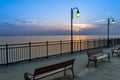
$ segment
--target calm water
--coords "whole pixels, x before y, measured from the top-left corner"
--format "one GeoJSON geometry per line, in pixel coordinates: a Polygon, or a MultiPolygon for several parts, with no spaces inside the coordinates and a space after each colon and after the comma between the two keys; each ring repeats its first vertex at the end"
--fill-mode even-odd
{"type": "MultiPolygon", "coordinates": [[[[26,43],[31,42],[38,42],[51,41],[56,41],[65,40],[69,40],[72,38],[69,36],[1,36],[0,39],[0,44],[4,44],[9,43],[7,44],[16,43],[25,43],[28,42],[26,43]]],[[[80,40],[89,39],[103,38],[105,38],[107,37],[107,35],[74,35],[74,40],[78,40],[82,39],[80,40]]],[[[120,37],[120,35],[110,35],[110,37],[120,37]]]]}

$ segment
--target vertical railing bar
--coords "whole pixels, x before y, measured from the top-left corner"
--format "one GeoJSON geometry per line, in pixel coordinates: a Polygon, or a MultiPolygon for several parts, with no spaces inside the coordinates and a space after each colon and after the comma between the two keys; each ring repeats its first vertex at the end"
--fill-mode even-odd
{"type": "Polygon", "coordinates": [[[100,47],[100,38],[98,39],[99,43],[98,41],[99,45],[99,49],[100,47]]]}
{"type": "Polygon", "coordinates": [[[17,48],[17,61],[19,61],[19,48],[17,48]]]}
{"type": "Polygon", "coordinates": [[[95,47],[94,42],[95,44],[94,39],[92,39],[93,50],[95,47]]]}
{"type": "Polygon", "coordinates": [[[48,42],[47,40],[46,45],[47,57],[47,59],[49,55],[48,54],[48,42]]]}
{"type": "Polygon", "coordinates": [[[29,42],[29,61],[31,61],[31,42],[29,42]]]}
{"type": "Polygon", "coordinates": [[[12,54],[13,58],[12,62],[14,62],[15,58],[14,50],[12,50],[12,54]]]}
{"type": "Polygon", "coordinates": [[[21,62],[21,46],[19,49],[20,53],[19,51],[20,55],[19,53],[20,60],[21,62]]]}
{"type": "Polygon", "coordinates": [[[16,62],[18,61],[17,57],[18,59],[18,51],[17,53],[18,49],[17,51],[18,48],[14,48],[16,49],[16,62]]]}
{"type": "Polygon", "coordinates": [[[23,49],[21,47],[21,60],[23,60],[23,49]]]}
{"type": "Polygon", "coordinates": [[[38,51],[38,57],[40,57],[40,46],[37,47],[38,51]]]}
{"type": "Polygon", "coordinates": [[[62,41],[60,39],[60,55],[62,55],[62,41]]]}
{"type": "Polygon", "coordinates": [[[79,41],[77,39],[77,52],[79,49],[79,41]]]}
{"type": "Polygon", "coordinates": [[[6,51],[6,45],[5,43],[5,48],[3,48],[2,54],[3,60],[3,64],[7,65],[6,64],[6,53],[5,55],[6,51]]]}
{"type": "Polygon", "coordinates": [[[17,60],[17,49],[15,48],[16,59],[15,63],[17,60]]]}
{"type": "Polygon", "coordinates": [[[105,47],[105,39],[103,37],[103,47],[105,47]]]}
{"type": "Polygon", "coordinates": [[[2,60],[1,64],[4,64],[4,58],[3,53],[4,49],[2,50],[1,48],[1,62],[2,60]]]}
{"type": "Polygon", "coordinates": [[[6,64],[8,67],[8,44],[6,42],[6,64]]]}
{"type": "MultiPolygon", "coordinates": [[[[29,59],[29,56],[26,56],[25,54],[26,46],[23,50],[23,54],[24,52],[23,56],[27,58],[25,59],[29,59]]],[[[28,49],[27,51],[27,55],[28,55],[28,49]]]]}
{"type": "Polygon", "coordinates": [[[103,40],[103,47],[105,47],[105,37],[103,40]]]}
{"type": "Polygon", "coordinates": [[[80,50],[81,52],[81,47],[82,43],[81,45],[81,39],[80,42],[80,50]]]}
{"type": "Polygon", "coordinates": [[[87,46],[88,47],[86,47],[88,51],[89,47],[89,40],[88,38],[86,42],[87,46]]]}
{"type": "Polygon", "coordinates": [[[17,49],[15,48],[16,60],[17,63],[17,49]]]}
{"type": "Polygon", "coordinates": [[[3,51],[1,48],[1,63],[2,65],[4,61],[2,60],[4,60],[3,53],[4,48],[3,51]]]}
{"type": "Polygon", "coordinates": [[[0,60],[1,58],[0,62],[1,60],[0,64],[2,64],[2,49],[0,47],[0,60]]]}
{"type": "Polygon", "coordinates": [[[13,62],[13,57],[14,59],[13,54],[13,50],[9,50],[10,56],[9,54],[10,60],[10,62],[13,62]]]}

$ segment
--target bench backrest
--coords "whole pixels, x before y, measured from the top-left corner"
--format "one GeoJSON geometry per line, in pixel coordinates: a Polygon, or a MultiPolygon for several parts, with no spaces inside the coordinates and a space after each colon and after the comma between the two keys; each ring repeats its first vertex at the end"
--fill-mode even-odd
{"type": "Polygon", "coordinates": [[[70,65],[73,65],[74,64],[74,60],[76,59],[71,59],[73,60],[70,60],[63,62],[51,65],[39,68],[35,69],[34,75],[38,75],[48,72],[62,68],[66,67],[70,65]]]}
{"type": "Polygon", "coordinates": [[[92,57],[91,56],[99,54],[103,52],[101,49],[100,50],[96,50],[87,52],[88,57],[92,57]]]}

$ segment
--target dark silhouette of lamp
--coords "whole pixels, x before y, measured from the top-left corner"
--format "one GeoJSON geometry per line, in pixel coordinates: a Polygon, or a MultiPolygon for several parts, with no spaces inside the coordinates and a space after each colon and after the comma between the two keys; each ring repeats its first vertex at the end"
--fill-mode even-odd
{"type": "Polygon", "coordinates": [[[112,18],[108,18],[108,26],[107,33],[108,31],[107,38],[107,47],[109,47],[110,40],[109,39],[109,30],[110,20],[112,20],[112,22],[110,23],[115,24],[115,20],[111,17],[112,18]]]}
{"type": "Polygon", "coordinates": [[[76,9],[77,10],[76,15],[76,17],[80,17],[80,13],[78,8],[76,7],[72,8],[71,9],[71,53],[73,53],[73,11],[76,9]]]}

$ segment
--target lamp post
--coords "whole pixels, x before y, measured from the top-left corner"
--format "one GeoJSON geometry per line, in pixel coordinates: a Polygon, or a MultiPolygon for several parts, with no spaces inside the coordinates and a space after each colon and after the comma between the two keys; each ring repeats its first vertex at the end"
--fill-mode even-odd
{"type": "Polygon", "coordinates": [[[108,28],[107,41],[107,47],[109,47],[110,40],[109,39],[109,30],[110,20],[112,20],[112,24],[115,24],[115,22],[113,18],[111,17],[112,18],[108,18],[108,28]]]}
{"type": "Polygon", "coordinates": [[[76,7],[72,8],[71,9],[71,53],[73,53],[73,11],[76,9],[77,10],[76,17],[80,17],[79,9],[76,7]]]}

